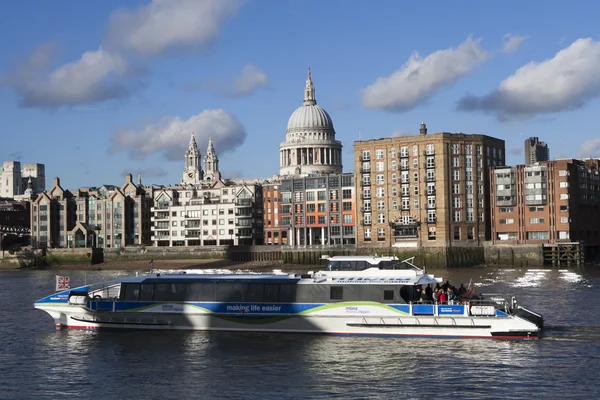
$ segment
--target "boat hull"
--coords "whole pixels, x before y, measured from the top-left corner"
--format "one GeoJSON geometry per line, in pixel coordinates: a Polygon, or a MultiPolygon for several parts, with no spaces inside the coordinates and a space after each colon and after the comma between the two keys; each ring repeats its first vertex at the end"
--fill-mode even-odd
{"type": "Polygon", "coordinates": [[[263,314],[259,315],[243,314],[193,313],[187,312],[175,313],[92,311],[85,307],[55,305],[50,307],[38,306],[54,317],[56,329],[115,330],[186,330],[209,331],[267,332],[371,336],[455,338],[526,339],[533,340],[538,339],[540,328],[531,322],[516,316],[497,317],[465,316],[398,316],[380,315],[356,316],[327,314],[315,315],[301,315],[263,314]]]}

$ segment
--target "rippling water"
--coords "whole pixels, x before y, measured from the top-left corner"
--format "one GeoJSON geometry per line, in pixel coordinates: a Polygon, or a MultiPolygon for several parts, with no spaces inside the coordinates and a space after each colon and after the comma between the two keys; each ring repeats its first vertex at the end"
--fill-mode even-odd
{"type": "MultiPolygon", "coordinates": [[[[44,311],[35,310],[32,305],[35,300],[53,292],[54,273],[50,271],[21,271],[0,273],[0,399],[112,398],[143,399],[259,399],[354,398],[361,399],[500,398],[527,399],[531,397],[562,398],[592,398],[597,397],[596,362],[600,357],[600,307],[596,301],[600,298],[600,272],[594,269],[555,270],[541,269],[459,269],[444,271],[430,271],[448,278],[453,284],[466,283],[472,278],[479,292],[516,294],[522,304],[544,315],[547,328],[541,341],[531,342],[487,340],[391,339],[311,335],[184,332],[99,333],[77,331],[55,331],[52,319],[44,311]]],[[[114,271],[69,271],[73,287],[131,273],[114,271]]]]}

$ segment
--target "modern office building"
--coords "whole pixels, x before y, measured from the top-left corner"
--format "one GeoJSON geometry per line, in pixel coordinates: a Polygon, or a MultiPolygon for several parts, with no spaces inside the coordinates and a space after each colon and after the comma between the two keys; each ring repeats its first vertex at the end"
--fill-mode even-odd
{"type": "Polygon", "coordinates": [[[32,245],[39,247],[64,248],[119,248],[127,246],[150,245],[150,207],[152,203],[151,190],[142,186],[140,176],[137,185],[133,183],[131,174],[127,174],[125,184],[121,187],[104,185],[98,188],[81,188],[73,192],[62,188],[59,178],[55,178],[53,187],[37,196],[31,205],[31,231],[32,245]]]}
{"type": "Polygon", "coordinates": [[[180,185],[159,188],[153,190],[152,198],[153,202],[151,221],[152,240],[153,246],[200,246],[223,245],[252,245],[263,244],[263,213],[262,186],[257,182],[251,183],[235,182],[221,178],[217,156],[211,139],[209,139],[207,153],[204,159],[204,169],[201,165],[201,156],[199,150],[193,133],[184,157],[185,162],[182,181],[180,185]]]}
{"type": "Polygon", "coordinates": [[[495,243],[515,244],[532,243],[553,243],[583,241],[587,245],[600,245],[600,187],[599,160],[595,159],[582,160],[566,159],[538,163],[533,165],[520,165],[512,167],[497,167],[492,169],[491,199],[492,203],[492,238],[495,243]]]}
{"type": "Polygon", "coordinates": [[[263,193],[264,237],[265,237],[264,244],[267,245],[288,245],[289,241],[288,233],[289,233],[290,226],[281,226],[281,219],[282,205],[281,180],[272,180],[263,183],[262,187],[263,193]]]}
{"type": "Polygon", "coordinates": [[[443,133],[428,134],[426,125],[422,122],[419,135],[394,137],[354,142],[357,202],[357,242],[360,247],[419,247],[468,246],[489,238],[491,233],[489,217],[489,167],[505,164],[505,144],[503,140],[479,134],[443,133]]]}
{"type": "Polygon", "coordinates": [[[534,164],[538,162],[545,161],[549,161],[549,150],[548,145],[544,142],[539,141],[539,137],[531,137],[526,139],[524,143],[524,149],[525,165],[529,165],[534,164]]]}
{"type": "Polygon", "coordinates": [[[272,186],[272,198],[277,200],[266,214],[266,219],[271,222],[267,232],[273,232],[272,243],[275,244],[275,233],[279,234],[279,243],[294,246],[333,245],[339,245],[356,244],[356,202],[354,174],[345,174],[313,175],[305,177],[295,177],[283,178],[279,183],[272,186]]]}

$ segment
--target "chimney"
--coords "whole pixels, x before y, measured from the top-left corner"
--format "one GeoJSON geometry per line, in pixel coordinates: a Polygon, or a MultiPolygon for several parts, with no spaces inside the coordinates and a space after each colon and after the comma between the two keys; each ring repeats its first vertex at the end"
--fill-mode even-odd
{"type": "Polygon", "coordinates": [[[126,176],[126,182],[128,183],[132,183],[132,175],[131,173],[127,173],[126,176]]]}
{"type": "Polygon", "coordinates": [[[138,173],[138,185],[141,186],[142,186],[142,182],[141,173],[138,173]]]}
{"type": "Polygon", "coordinates": [[[423,120],[420,126],[420,135],[426,135],[427,133],[427,129],[426,125],[423,120]]]}
{"type": "Polygon", "coordinates": [[[59,177],[55,177],[54,180],[54,186],[58,187],[59,185],[60,187],[60,181],[59,177]]]}

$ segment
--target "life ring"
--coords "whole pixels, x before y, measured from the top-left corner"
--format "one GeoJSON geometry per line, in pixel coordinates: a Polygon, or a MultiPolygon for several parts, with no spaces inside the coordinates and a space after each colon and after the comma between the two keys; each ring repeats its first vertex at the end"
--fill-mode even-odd
{"type": "Polygon", "coordinates": [[[93,298],[96,299],[102,299],[102,296],[100,295],[94,295],[93,298]]]}

